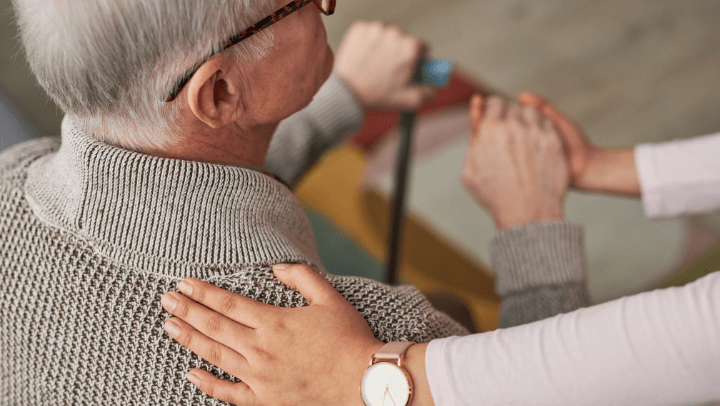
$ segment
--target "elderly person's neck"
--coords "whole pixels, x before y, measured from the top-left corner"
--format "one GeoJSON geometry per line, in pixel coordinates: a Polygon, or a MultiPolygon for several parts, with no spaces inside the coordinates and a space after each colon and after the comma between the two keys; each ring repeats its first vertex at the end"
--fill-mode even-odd
{"type": "Polygon", "coordinates": [[[140,152],[160,157],[217,164],[251,167],[257,169],[262,169],[271,139],[279,123],[253,124],[238,120],[220,128],[212,128],[194,116],[186,118],[185,122],[190,121],[190,123],[183,126],[183,132],[177,136],[173,136],[174,140],[168,145],[162,148],[151,146],[135,148],[140,152]]]}

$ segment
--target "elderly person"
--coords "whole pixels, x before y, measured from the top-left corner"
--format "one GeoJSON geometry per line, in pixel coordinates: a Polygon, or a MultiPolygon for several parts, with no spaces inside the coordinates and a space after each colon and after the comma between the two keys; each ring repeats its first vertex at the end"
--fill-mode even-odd
{"type": "MultiPolygon", "coordinates": [[[[276,151],[266,165],[292,183],[322,150],[361,124],[361,107],[417,108],[430,94],[409,84],[424,45],[419,40],[378,24],[362,24],[348,35],[331,78],[333,59],[320,14],[333,12],[334,1],[154,1],[85,0],[77,1],[15,0],[14,4],[31,68],[46,91],[66,113],[61,139],[47,138],[19,145],[0,154],[0,241],[2,245],[0,276],[0,403],[29,405],[110,404],[219,404],[185,381],[185,373],[194,368],[205,368],[226,379],[232,379],[164,335],[161,295],[188,277],[204,280],[235,292],[276,306],[295,307],[308,303],[298,292],[279,283],[270,272],[273,263],[307,263],[325,275],[306,214],[288,186],[263,170],[268,148],[276,151]]],[[[364,315],[375,336],[384,341],[424,341],[467,332],[447,316],[435,310],[414,287],[391,288],[366,279],[326,275],[328,281],[364,315]]],[[[176,297],[162,301],[167,308],[179,310],[176,297]]],[[[178,329],[171,322],[164,326],[172,337],[178,329]]]]}

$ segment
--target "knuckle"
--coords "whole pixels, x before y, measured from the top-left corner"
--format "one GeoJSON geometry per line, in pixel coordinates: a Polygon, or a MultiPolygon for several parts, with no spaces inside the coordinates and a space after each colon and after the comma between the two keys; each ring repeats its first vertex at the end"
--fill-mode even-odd
{"type": "Polygon", "coordinates": [[[212,336],[216,336],[221,335],[223,331],[223,327],[222,320],[217,316],[213,316],[206,320],[206,329],[207,335],[212,336]]]}
{"type": "Polygon", "coordinates": [[[234,296],[230,294],[226,294],[223,298],[221,302],[221,313],[230,314],[236,310],[238,306],[238,300],[234,296]]]}
{"type": "Polygon", "coordinates": [[[227,402],[234,405],[241,405],[243,401],[243,399],[248,397],[249,395],[243,389],[239,392],[234,391],[232,392],[228,393],[226,402],[227,402]]]}
{"type": "Polygon", "coordinates": [[[306,264],[297,264],[296,266],[295,264],[293,271],[297,273],[314,273],[315,271],[310,265],[306,264]]]}
{"type": "Polygon", "coordinates": [[[217,384],[214,380],[204,379],[203,379],[199,388],[204,392],[211,397],[217,397],[217,395],[218,389],[217,384]]]}
{"type": "Polygon", "coordinates": [[[186,299],[179,299],[176,308],[173,313],[177,316],[184,319],[188,316],[190,310],[189,303],[186,299]]]}
{"type": "Polygon", "coordinates": [[[222,350],[219,344],[214,343],[210,345],[207,351],[206,360],[207,361],[216,366],[221,363],[222,359],[222,350]]]}
{"type": "Polygon", "coordinates": [[[276,357],[271,352],[266,350],[266,349],[260,347],[256,347],[255,351],[256,351],[257,356],[263,363],[267,364],[271,364],[275,362],[276,361],[276,357]]]}
{"type": "Polygon", "coordinates": [[[419,53],[423,51],[425,47],[425,45],[423,41],[422,41],[418,38],[413,36],[409,36],[409,41],[408,39],[411,48],[415,53],[419,53]]]}
{"type": "Polygon", "coordinates": [[[272,318],[268,320],[268,324],[272,326],[275,331],[280,333],[284,335],[287,332],[288,328],[286,321],[281,317],[272,317],[272,318]]]}
{"type": "Polygon", "coordinates": [[[504,105],[504,100],[497,96],[491,96],[488,100],[488,105],[497,108],[503,107],[504,105]]]}
{"type": "Polygon", "coordinates": [[[190,332],[182,332],[176,339],[176,341],[185,347],[191,350],[195,349],[193,348],[195,340],[194,338],[194,334],[190,332]]]}
{"type": "Polygon", "coordinates": [[[402,35],[405,33],[404,32],[399,26],[395,25],[390,25],[386,27],[386,30],[390,33],[394,34],[395,35],[402,35]]]}
{"type": "Polygon", "coordinates": [[[364,31],[367,31],[368,29],[371,25],[371,23],[367,21],[361,20],[362,21],[358,21],[352,25],[349,31],[350,31],[354,33],[360,33],[364,31]]]}
{"type": "Polygon", "coordinates": [[[207,293],[206,290],[205,286],[201,284],[195,284],[193,287],[193,295],[192,295],[195,301],[200,302],[204,301],[207,293]]]}

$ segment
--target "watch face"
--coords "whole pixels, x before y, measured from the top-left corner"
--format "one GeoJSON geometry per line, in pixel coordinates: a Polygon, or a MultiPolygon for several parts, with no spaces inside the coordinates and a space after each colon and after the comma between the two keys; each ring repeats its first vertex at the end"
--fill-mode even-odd
{"type": "Polygon", "coordinates": [[[361,392],[364,403],[368,406],[407,406],[411,395],[410,382],[403,370],[394,364],[384,362],[380,362],[371,366],[366,372],[363,378],[361,386],[361,392]]]}

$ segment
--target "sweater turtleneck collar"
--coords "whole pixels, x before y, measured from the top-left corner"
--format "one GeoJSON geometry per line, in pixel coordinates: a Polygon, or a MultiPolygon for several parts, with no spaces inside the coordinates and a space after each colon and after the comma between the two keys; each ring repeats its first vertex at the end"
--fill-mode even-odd
{"type": "Polygon", "coordinates": [[[286,186],[264,173],[246,168],[160,158],[126,150],[103,143],[78,129],[70,118],[65,118],[62,128],[62,142],[59,150],[36,161],[29,167],[25,190],[28,201],[40,219],[86,241],[107,256],[125,265],[140,268],[144,271],[182,277],[208,277],[246,267],[268,265],[283,262],[306,262],[323,271],[308,218],[300,203],[286,186]]]}

